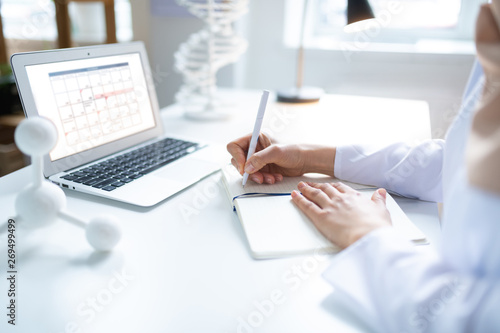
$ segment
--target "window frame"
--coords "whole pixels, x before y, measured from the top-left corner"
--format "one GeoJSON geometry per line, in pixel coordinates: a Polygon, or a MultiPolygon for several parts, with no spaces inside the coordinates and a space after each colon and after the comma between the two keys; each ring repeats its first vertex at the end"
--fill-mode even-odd
{"type": "MultiPolygon", "coordinates": [[[[306,22],[304,34],[304,47],[311,49],[366,51],[425,53],[473,54],[475,50],[473,39],[474,35],[475,19],[479,10],[480,4],[486,2],[482,0],[461,0],[461,7],[456,28],[442,28],[384,29],[382,23],[378,23],[380,29],[349,34],[345,33],[338,27],[332,27],[332,32],[314,33],[318,30],[314,23],[318,21],[320,2],[325,0],[310,0],[306,16],[306,22]],[[404,34],[400,33],[404,29],[404,34]]],[[[286,47],[295,48],[299,46],[300,27],[301,17],[304,6],[305,0],[285,0],[284,35],[283,40],[286,47]]]]}
{"type": "MultiPolygon", "coordinates": [[[[5,39],[40,41],[48,41],[57,40],[57,31],[55,7],[52,0],[35,1],[33,0],[16,0],[5,3],[6,0],[0,0],[0,10],[4,11],[3,6],[12,4],[27,8],[22,13],[26,12],[25,17],[12,19],[14,18],[7,15],[2,15],[4,35],[5,39]],[[14,20],[15,30],[11,26],[11,20],[14,20]]],[[[124,19],[122,13],[126,11],[132,13],[130,0],[115,0],[115,9],[116,31],[118,42],[124,42],[131,41],[133,37],[132,18],[124,19]],[[123,8],[128,3],[128,8],[123,8]]],[[[73,31],[72,39],[76,42],[95,43],[102,43],[105,39],[105,27],[102,31],[93,33],[89,35],[82,35],[77,31],[73,31]]],[[[97,2],[80,3],[74,2],[70,2],[69,10],[70,14],[73,18],[78,6],[87,6],[102,7],[104,4],[97,2]]],[[[99,24],[105,26],[104,19],[104,10],[99,11],[99,24]]],[[[72,20],[72,28],[78,30],[76,23],[72,20]]]]}

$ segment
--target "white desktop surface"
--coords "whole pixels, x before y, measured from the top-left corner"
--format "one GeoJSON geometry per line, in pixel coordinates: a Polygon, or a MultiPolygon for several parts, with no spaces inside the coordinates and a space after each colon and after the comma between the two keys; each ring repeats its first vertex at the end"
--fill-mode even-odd
{"type": "MultiPolygon", "coordinates": [[[[110,254],[95,253],[85,240],[83,231],[61,220],[39,230],[17,229],[17,315],[15,328],[7,323],[7,251],[5,227],[8,218],[14,216],[14,201],[16,193],[27,184],[31,175],[31,168],[27,167],[0,179],[0,303],[2,307],[0,325],[1,332],[265,332],[366,332],[366,328],[357,314],[348,311],[336,300],[332,288],[320,277],[331,256],[301,256],[270,260],[254,260],[250,256],[245,237],[236,215],[231,209],[220,182],[220,173],[215,174],[168,200],[148,209],[140,208],[67,190],[67,210],[87,220],[100,214],[114,214],[120,221],[124,239],[110,254]],[[272,312],[268,302],[277,295],[281,295],[272,312]],[[121,281],[115,277],[124,271],[132,279],[121,281]],[[241,318],[249,325],[238,327],[241,318]]],[[[415,101],[328,95],[317,105],[269,105],[264,125],[279,137],[297,142],[327,141],[333,144],[368,141],[420,140],[431,137],[427,103],[415,101]]],[[[258,91],[249,92],[223,91],[234,106],[232,117],[228,121],[198,122],[185,119],[179,107],[171,106],[162,111],[166,132],[218,144],[223,152],[228,141],[252,131],[260,96],[258,91]]],[[[395,198],[409,217],[428,237],[434,247],[439,237],[439,223],[436,204],[401,198],[395,198]]]]}

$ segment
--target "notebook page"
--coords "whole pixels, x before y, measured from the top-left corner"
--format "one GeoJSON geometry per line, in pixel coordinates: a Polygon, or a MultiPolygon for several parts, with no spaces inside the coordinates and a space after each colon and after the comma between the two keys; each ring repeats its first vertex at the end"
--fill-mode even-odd
{"type": "MultiPolygon", "coordinates": [[[[297,184],[302,180],[318,182],[333,182],[338,180],[330,177],[318,175],[310,175],[306,177],[293,177],[285,178],[282,182],[272,185],[260,185],[249,181],[246,186],[242,187],[242,177],[231,165],[222,169],[224,183],[233,207],[237,213],[246,234],[253,258],[270,258],[296,254],[312,253],[320,249],[326,252],[336,252],[336,247],[323,237],[310,221],[292,201],[290,196],[250,196],[231,200],[236,196],[246,193],[289,193],[296,188],[297,184]]],[[[411,222],[391,196],[388,194],[386,200],[394,228],[405,237],[417,244],[427,244],[428,242],[424,234],[411,222]]],[[[343,182],[359,190],[366,189],[372,189],[367,191],[362,191],[362,195],[371,196],[375,188],[353,183],[343,182]]]]}
{"type": "MultiPolygon", "coordinates": [[[[244,188],[242,185],[242,177],[232,165],[230,165],[223,168],[223,177],[229,192],[232,197],[247,193],[260,193],[264,194],[275,193],[290,193],[294,190],[297,190],[297,186],[300,181],[322,183],[340,182],[341,181],[336,178],[324,175],[316,174],[309,174],[298,177],[283,177],[283,180],[274,184],[258,184],[250,180],[249,179],[244,188]]],[[[376,187],[365,185],[343,181],[341,182],[357,190],[366,189],[373,189],[376,187]]]]}

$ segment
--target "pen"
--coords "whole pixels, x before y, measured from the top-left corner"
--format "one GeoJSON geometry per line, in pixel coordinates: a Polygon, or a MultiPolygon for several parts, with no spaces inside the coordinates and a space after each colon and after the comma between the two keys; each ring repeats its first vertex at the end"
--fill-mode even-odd
{"type": "MultiPolygon", "coordinates": [[[[247,160],[254,154],[258,140],[262,123],[264,116],[267,104],[269,93],[267,90],[263,90],[257,115],[250,143],[249,148],[247,155],[247,160]]],[[[246,171],[243,176],[242,186],[244,187],[247,181],[249,176],[246,171]]]]}

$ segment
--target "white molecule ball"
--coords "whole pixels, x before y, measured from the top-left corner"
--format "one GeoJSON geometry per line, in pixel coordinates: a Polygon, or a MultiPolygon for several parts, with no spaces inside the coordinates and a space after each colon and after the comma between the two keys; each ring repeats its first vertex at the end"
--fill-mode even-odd
{"type": "Polygon", "coordinates": [[[65,207],[66,203],[66,198],[62,189],[55,185],[44,181],[38,188],[31,185],[28,186],[17,195],[15,203],[15,209],[17,214],[20,218],[22,224],[31,227],[38,227],[46,225],[56,220],[59,211],[65,207]]]}
{"type": "Polygon", "coordinates": [[[57,130],[54,124],[48,119],[41,117],[35,117],[37,118],[24,119],[17,127],[15,131],[15,141],[18,148],[25,154],[39,156],[49,153],[55,145],[57,141],[57,130]]]}
{"type": "Polygon", "coordinates": [[[109,251],[113,249],[116,244],[120,241],[121,237],[121,231],[119,227],[118,221],[114,216],[105,215],[94,218],[87,224],[86,229],[86,237],[88,241],[92,247],[99,251],[109,251]]]}

